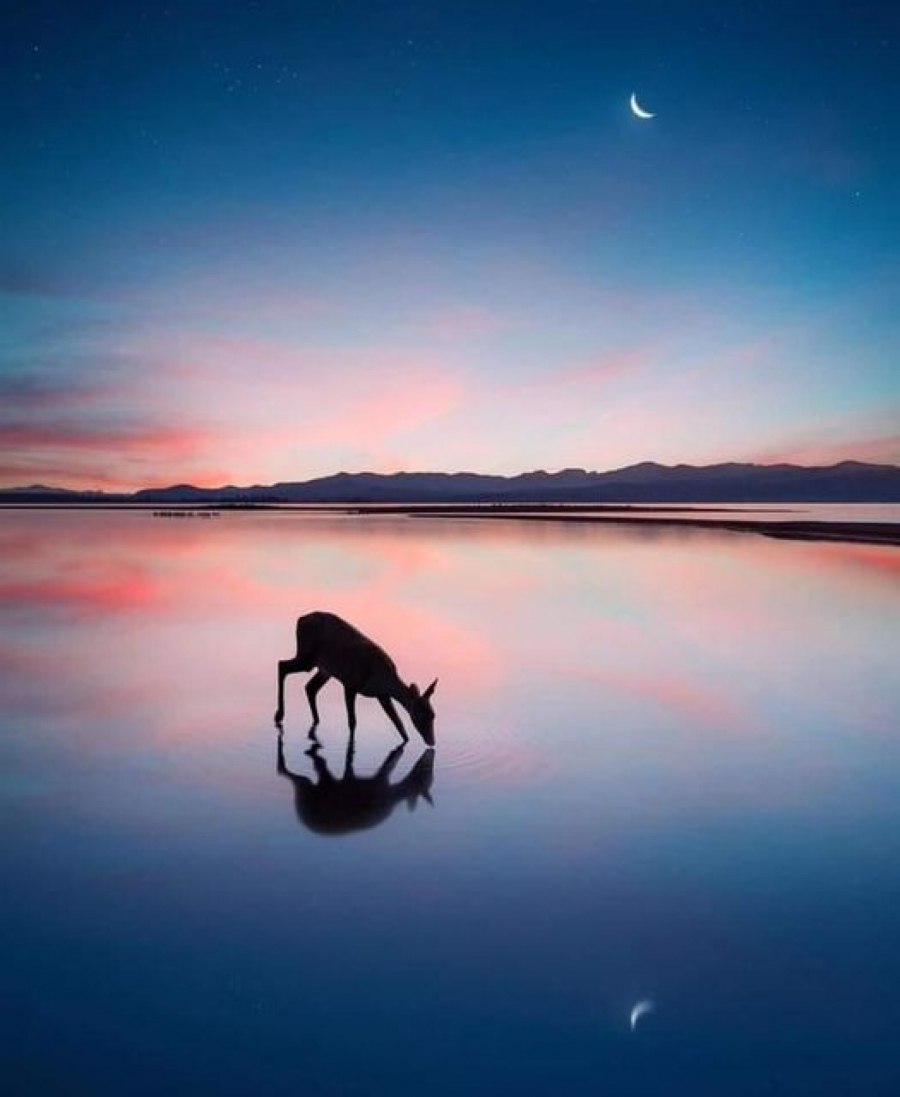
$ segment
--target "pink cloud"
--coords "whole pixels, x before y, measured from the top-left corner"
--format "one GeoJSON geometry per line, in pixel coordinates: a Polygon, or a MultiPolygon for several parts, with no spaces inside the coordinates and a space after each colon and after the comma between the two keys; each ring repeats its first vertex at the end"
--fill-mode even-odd
{"type": "Polygon", "coordinates": [[[373,375],[360,380],[353,390],[334,393],[334,406],[325,410],[321,419],[308,427],[304,433],[304,445],[339,443],[349,438],[362,437],[368,445],[385,443],[393,437],[437,419],[458,407],[462,401],[463,389],[460,379],[435,368],[425,368],[392,375],[373,375]]]}
{"type": "Polygon", "coordinates": [[[365,461],[368,468],[383,468],[407,447],[405,438],[463,407],[468,388],[464,373],[454,360],[408,348],[338,348],[327,350],[276,340],[229,336],[190,338],[178,344],[147,349],[159,361],[144,405],[157,417],[174,404],[185,414],[202,420],[208,436],[206,453],[235,470],[233,478],[243,482],[295,479],[336,470],[356,461],[365,461]]]}
{"type": "Polygon", "coordinates": [[[222,466],[214,468],[203,460],[204,454],[215,450],[214,437],[206,428],[187,425],[163,426],[150,423],[109,424],[68,421],[52,423],[0,423],[0,483],[17,484],[45,479],[69,487],[115,490],[172,482],[173,478],[184,479],[186,474],[213,476],[217,481],[226,470],[222,466]]]}
{"type": "Polygon", "coordinates": [[[558,370],[546,379],[546,384],[573,385],[591,387],[600,386],[613,379],[637,373],[650,367],[657,358],[658,347],[652,346],[635,347],[597,356],[581,363],[558,370]]]}
{"type": "Polygon", "coordinates": [[[55,450],[113,450],[161,452],[177,456],[193,454],[203,443],[204,439],[198,430],[184,427],[126,426],[101,426],[59,423],[55,424],[0,424],[0,446],[14,448],[51,448],[55,450]]]}
{"type": "MultiPolygon", "coordinates": [[[[211,322],[176,303],[157,325],[154,315],[106,333],[114,342],[112,366],[100,380],[54,386],[50,381],[18,382],[8,394],[18,421],[0,427],[0,481],[9,484],[47,480],[77,487],[129,488],[187,481],[207,486],[303,479],[344,469],[461,468],[511,472],[530,467],[615,467],[645,459],[666,461],[739,459],[771,429],[773,396],[787,410],[799,402],[796,383],[779,365],[790,331],[741,339],[758,328],[711,312],[706,304],[685,294],[632,295],[627,287],[604,286],[600,293],[601,316],[595,315],[598,287],[543,269],[516,275],[522,299],[572,319],[572,340],[558,360],[539,362],[524,341],[536,320],[523,308],[517,313],[473,301],[452,302],[401,315],[390,335],[367,336],[373,318],[348,319],[342,342],[314,342],[315,327],[255,321],[242,300],[228,310],[213,279],[211,322]],[[569,349],[580,346],[609,319],[608,349],[582,355],[569,349]],[[497,340],[495,361],[477,341],[513,330],[514,341],[497,340]],[[690,357],[695,328],[700,352],[690,357]],[[628,311],[627,330],[614,322],[628,311]]],[[[766,459],[900,459],[900,437],[890,427],[835,443],[834,434],[771,446],[766,459]]],[[[248,290],[251,303],[270,297],[272,316],[316,314],[329,304],[263,281],[248,290]]]]}
{"type": "Polygon", "coordinates": [[[900,464],[900,432],[864,434],[853,437],[828,438],[824,436],[810,436],[782,446],[774,446],[759,453],[754,459],[767,463],[794,463],[808,465],[829,465],[848,460],[855,460],[889,464],[900,464]]]}

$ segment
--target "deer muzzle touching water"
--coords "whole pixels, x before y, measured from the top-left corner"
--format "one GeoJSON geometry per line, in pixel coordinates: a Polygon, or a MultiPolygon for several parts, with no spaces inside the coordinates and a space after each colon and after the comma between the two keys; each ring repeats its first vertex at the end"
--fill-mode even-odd
{"type": "Polygon", "coordinates": [[[343,685],[349,726],[352,735],[356,727],[356,698],[360,695],[377,699],[405,743],[408,736],[394,702],[405,709],[413,725],[429,747],[435,744],[434,725],[435,716],[431,701],[438,679],[422,692],[414,683],[406,684],[400,679],[395,663],[382,648],[340,617],[327,612],[313,612],[300,617],[296,626],[296,655],[278,663],[278,698],[275,722],[280,728],[284,717],[284,686],[286,678],[293,673],[315,671],[305,688],[315,728],[319,722],[317,694],[332,677],[343,685]]]}

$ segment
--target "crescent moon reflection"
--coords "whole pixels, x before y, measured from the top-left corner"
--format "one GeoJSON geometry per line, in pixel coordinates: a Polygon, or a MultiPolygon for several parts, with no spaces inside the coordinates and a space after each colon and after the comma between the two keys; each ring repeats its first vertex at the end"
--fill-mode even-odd
{"type": "Polygon", "coordinates": [[[636,97],[636,93],[632,93],[630,100],[630,106],[633,113],[638,117],[642,119],[650,119],[655,117],[656,115],[643,109],[638,102],[636,97]]]}
{"type": "Polygon", "coordinates": [[[655,1011],[655,1004],[652,1000],[646,999],[638,1002],[631,1011],[630,1018],[630,1026],[632,1031],[634,1031],[639,1020],[647,1014],[655,1011]]]}

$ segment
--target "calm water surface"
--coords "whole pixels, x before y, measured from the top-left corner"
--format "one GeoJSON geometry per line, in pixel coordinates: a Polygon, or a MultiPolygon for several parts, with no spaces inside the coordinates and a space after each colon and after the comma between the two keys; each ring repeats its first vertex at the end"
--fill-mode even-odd
{"type": "Polygon", "coordinates": [[[250,513],[172,522],[143,513],[5,513],[0,516],[0,805],[3,896],[2,1093],[13,1095],[269,1094],[358,1095],[896,1095],[900,1090],[900,737],[897,724],[900,551],[874,547],[792,543],[704,531],[250,513]],[[341,693],[333,683],[320,695],[322,751],[311,756],[302,679],[291,679],[281,760],[273,724],[275,660],[291,654],[294,617],[314,607],[340,612],[387,646],[404,675],[421,683],[440,675],[435,763],[416,741],[397,757],[397,737],[375,703],[362,700],[354,776],[344,780],[346,735],[341,693]],[[657,1003],[631,1032],[628,1013],[641,998],[657,1003]],[[363,782],[388,766],[390,779],[363,782]]]}

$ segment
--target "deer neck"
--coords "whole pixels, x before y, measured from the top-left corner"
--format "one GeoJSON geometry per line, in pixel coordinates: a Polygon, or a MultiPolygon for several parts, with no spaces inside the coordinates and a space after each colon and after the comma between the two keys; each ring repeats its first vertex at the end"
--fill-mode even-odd
{"type": "Polygon", "coordinates": [[[409,714],[412,701],[412,693],[408,685],[404,683],[397,677],[390,690],[390,696],[400,704],[409,714]]]}

